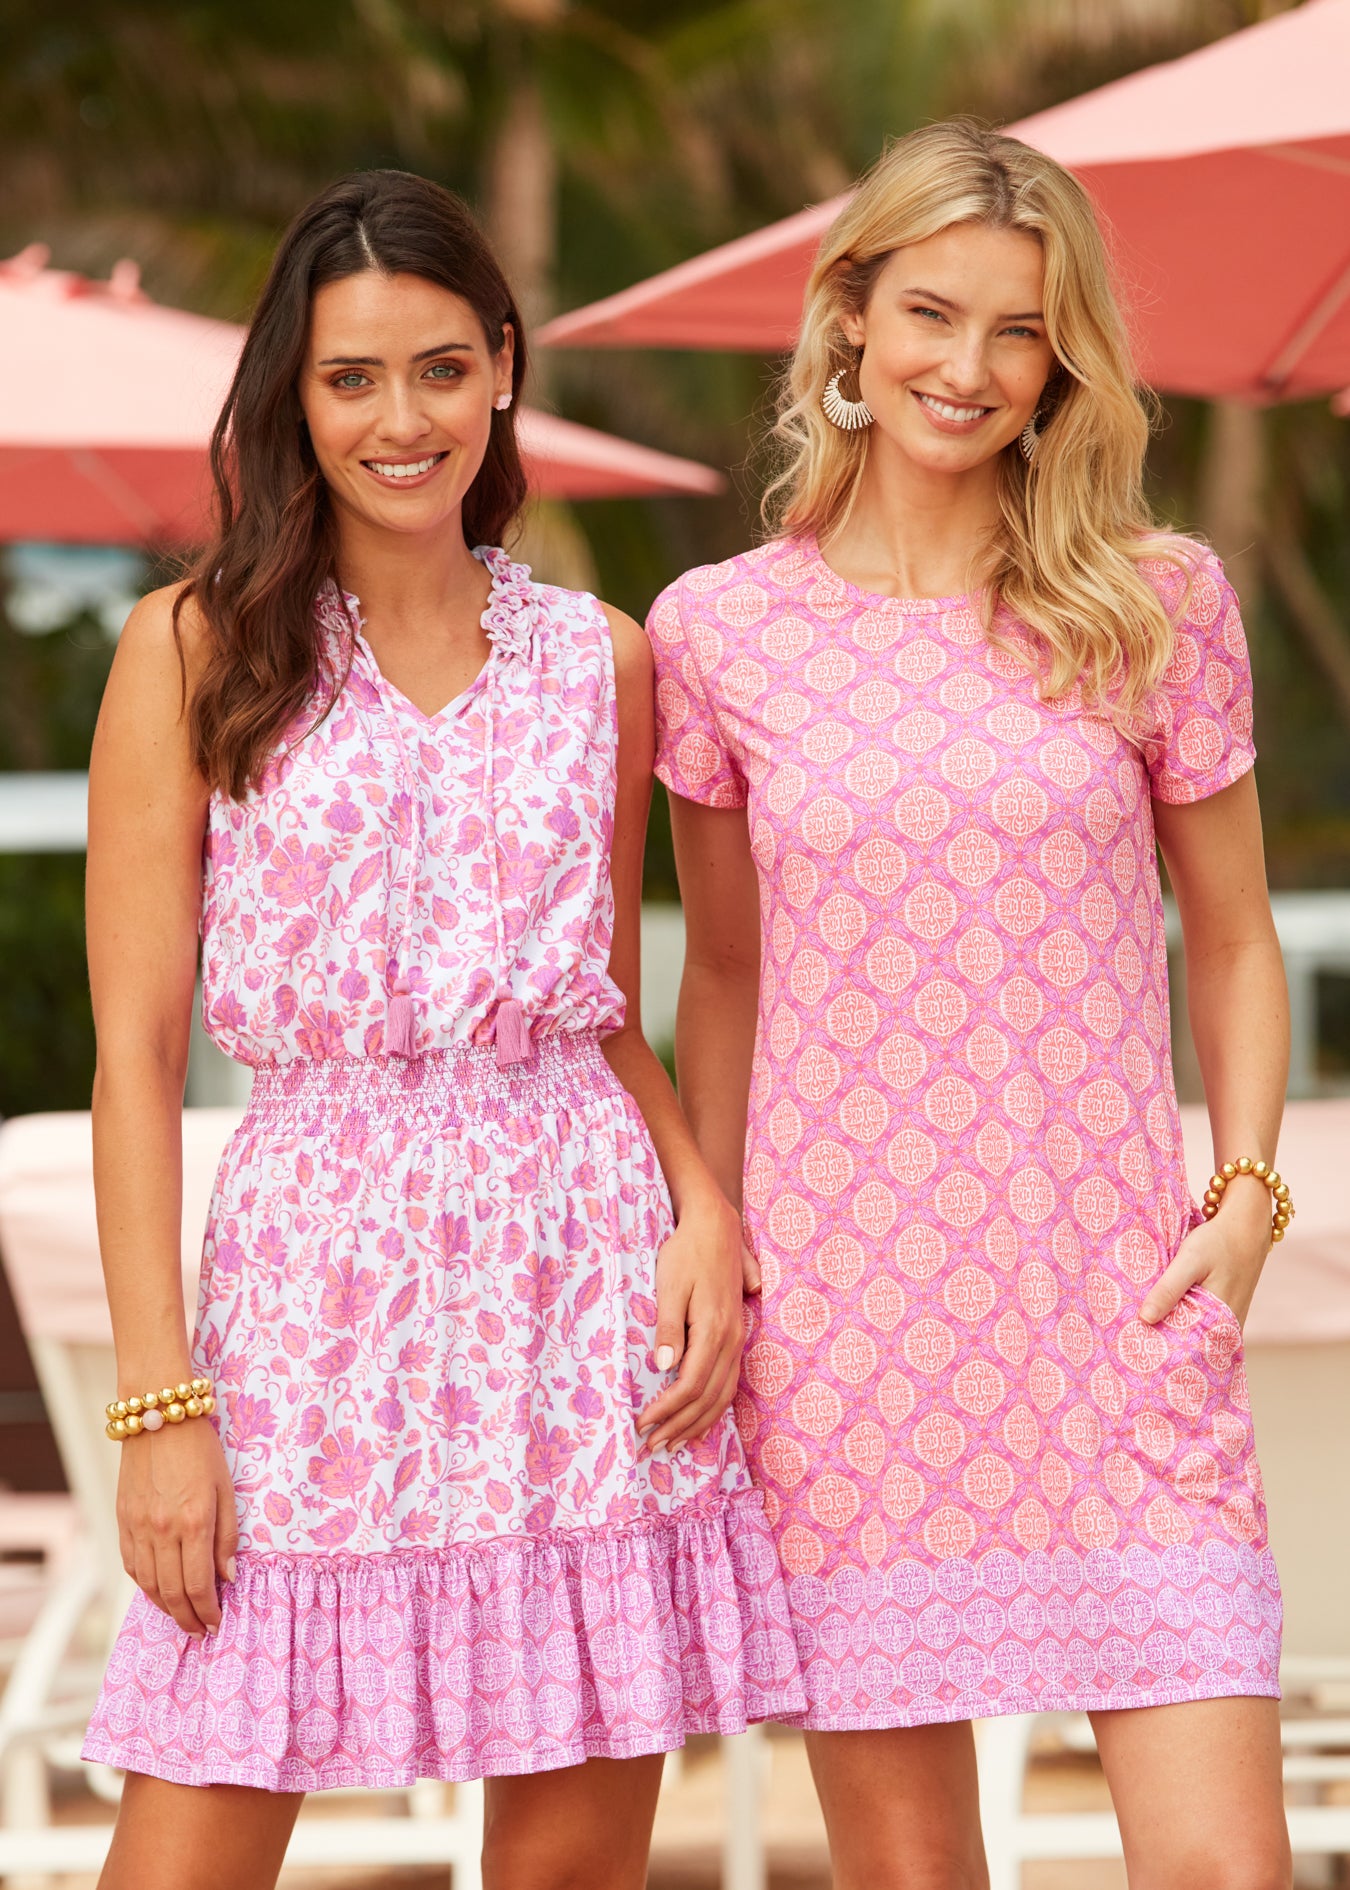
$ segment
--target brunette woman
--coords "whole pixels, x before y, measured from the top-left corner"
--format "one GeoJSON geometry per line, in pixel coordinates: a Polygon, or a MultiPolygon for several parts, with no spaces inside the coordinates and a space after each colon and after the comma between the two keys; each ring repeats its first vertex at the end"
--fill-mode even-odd
{"type": "Polygon", "coordinates": [[[275,257],[215,439],[220,532],[186,585],[147,597],[126,627],[101,716],[92,763],[88,933],[100,1053],[94,1106],[99,1217],[120,1376],[108,1425],[122,1453],[119,1513],[125,1563],[140,1589],[115,1650],[84,1752],[130,1773],[104,1885],[146,1890],[274,1882],[303,1791],[488,1777],[485,1877],[491,1887],[641,1884],[663,1752],[695,1730],[727,1731],[802,1702],[777,1565],[729,1417],[739,1357],[740,1227],[697,1150],[637,1018],[640,871],[653,748],[650,652],[637,626],[592,598],[539,585],[499,547],[525,496],[514,422],[526,348],[510,290],[463,205],[421,178],[377,171],[337,183],[298,216],[275,257]],[[178,1280],[179,1121],[199,930],[206,1029],[255,1073],[248,1113],[224,1155],[207,1230],[195,1338],[188,1339],[178,1280]]]}
{"type": "Polygon", "coordinates": [[[984,1883],[971,1720],[1047,1708],[1090,1712],[1138,1890],[1270,1890],[1289,1881],[1276,1708],[1280,1612],[1242,1373],[1240,1328],[1267,1253],[1288,1222],[1288,1189],[1273,1170],[1288,1054],[1284,976],[1267,900],[1252,758],[1250,675],[1237,601],[1212,553],[1156,529],[1141,488],[1147,429],[1089,200],[1072,176],[1028,147],[963,123],[903,138],[861,184],[818,254],[778,431],[786,462],[770,497],[773,542],[680,580],[652,612],[661,724],[658,771],[669,787],[690,943],[678,1039],[682,1094],[710,1167],[743,1201],[764,1284],[745,1366],[742,1429],[783,1557],[810,1705],[804,1720],[841,1890],[984,1883]],[[1155,845],[1160,842],[1185,929],[1191,1021],[1209,1104],[1218,1175],[1202,1214],[1186,1184],[1169,1049],[1165,944],[1155,845]]]}

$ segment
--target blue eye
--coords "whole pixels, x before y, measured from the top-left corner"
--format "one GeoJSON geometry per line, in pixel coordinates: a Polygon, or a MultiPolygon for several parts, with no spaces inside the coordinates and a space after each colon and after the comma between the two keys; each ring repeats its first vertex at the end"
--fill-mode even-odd
{"type": "Polygon", "coordinates": [[[461,378],[461,371],[455,364],[448,362],[439,362],[433,364],[427,371],[429,375],[449,379],[461,378]]]}

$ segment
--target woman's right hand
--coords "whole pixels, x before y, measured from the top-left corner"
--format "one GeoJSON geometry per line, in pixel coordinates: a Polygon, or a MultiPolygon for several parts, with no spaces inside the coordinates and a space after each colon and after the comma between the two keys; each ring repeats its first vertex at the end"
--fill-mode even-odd
{"type": "Polygon", "coordinates": [[[221,1616],[216,1580],[234,1581],[238,1527],[234,1492],[219,1436],[209,1419],[193,1418],[153,1433],[143,1433],[122,1443],[117,1506],[122,1561],[127,1572],[150,1599],[194,1639],[216,1632],[221,1616]]]}

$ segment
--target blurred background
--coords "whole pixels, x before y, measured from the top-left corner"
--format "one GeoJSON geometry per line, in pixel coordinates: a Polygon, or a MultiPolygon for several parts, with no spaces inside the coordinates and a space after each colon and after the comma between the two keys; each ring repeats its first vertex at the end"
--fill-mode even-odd
{"type": "MultiPolygon", "coordinates": [[[[0,100],[0,258],[45,244],[53,267],[104,280],[128,257],[156,302],[233,322],[246,321],[280,230],[309,195],[348,169],[389,165],[423,172],[467,196],[492,234],[532,326],[845,189],[892,135],[951,112],[1008,122],[1283,11],[1254,0],[394,0],[5,0],[0,100]]],[[[1269,869],[1298,991],[1296,1097],[1350,1094],[1350,425],[1322,400],[1269,408],[1168,398],[1149,461],[1153,499],[1164,518],[1205,535],[1222,554],[1242,598],[1256,675],[1256,728],[1269,869]]],[[[50,841],[36,847],[31,818],[7,823],[23,773],[81,772],[118,631],[137,594],[175,574],[174,559],[139,547],[8,543],[0,557],[0,1117],[87,1108],[94,1061],[81,918],[83,859],[75,824],[55,807],[50,841]]],[[[591,588],[641,620],[655,594],[682,569],[741,550],[757,530],[761,438],[780,361],[744,354],[539,349],[528,397],[536,408],[726,472],[721,495],[536,502],[522,544],[541,577],[591,588]]],[[[0,1488],[58,1492],[65,1484],[30,1362],[0,1273],[0,1488]]],[[[668,1036],[680,945],[668,822],[658,788],[646,871],[655,1037],[668,1036]]],[[[202,1062],[191,1101],[229,1101],[228,1083],[202,1062]]],[[[106,365],[79,355],[64,364],[70,384],[95,390],[106,365]]],[[[1183,1027],[1176,1048],[1183,1098],[1196,1095],[1183,1027]]],[[[782,1814],[790,1823],[805,1780],[789,1767],[782,1814]]],[[[23,359],[6,360],[5,379],[23,378],[23,359]]]]}
{"type": "MultiPolygon", "coordinates": [[[[54,265],[104,279],[121,257],[135,258],[156,301],[243,322],[282,226],[307,197],[342,171],[376,164],[414,168],[461,191],[484,217],[533,324],[844,189],[891,135],[955,110],[1005,122],[1214,39],[1280,9],[1249,0],[518,0],[7,0],[0,91],[0,256],[43,241],[54,265]]],[[[1260,776],[1272,885],[1286,890],[1350,885],[1350,427],[1319,401],[1261,411],[1170,399],[1150,460],[1155,499],[1164,515],[1211,538],[1237,581],[1254,650],[1260,776]]],[[[756,525],[757,442],[778,362],[740,354],[538,350],[533,404],[731,472],[725,495],[550,504],[531,524],[528,547],[545,575],[588,585],[641,620],[657,591],[683,568],[742,549],[756,525]]],[[[128,552],[9,547],[0,552],[0,770],[81,769],[119,621],[139,588],[170,575],[128,552]]],[[[0,1114],[86,1105],[93,1064],[80,925],[80,856],[0,854],[0,1114]]],[[[1321,1079],[1350,1076],[1350,976],[1323,976],[1315,1063],[1321,1079]]],[[[655,810],[647,896],[675,898],[663,807],[655,810]]],[[[97,381],[98,360],[76,359],[69,376],[97,381]]]]}

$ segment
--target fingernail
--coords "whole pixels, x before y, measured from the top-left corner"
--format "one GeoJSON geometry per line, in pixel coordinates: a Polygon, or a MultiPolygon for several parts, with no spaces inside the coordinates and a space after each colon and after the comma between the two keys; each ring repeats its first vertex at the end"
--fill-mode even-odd
{"type": "Polygon", "coordinates": [[[232,1556],[227,1560],[225,1568],[226,1580],[232,1583],[236,1580],[236,1559],[232,1556]]]}
{"type": "Polygon", "coordinates": [[[658,1368],[664,1372],[670,1370],[674,1363],[675,1354],[672,1345],[662,1345],[658,1350],[656,1356],[658,1368]]]}

